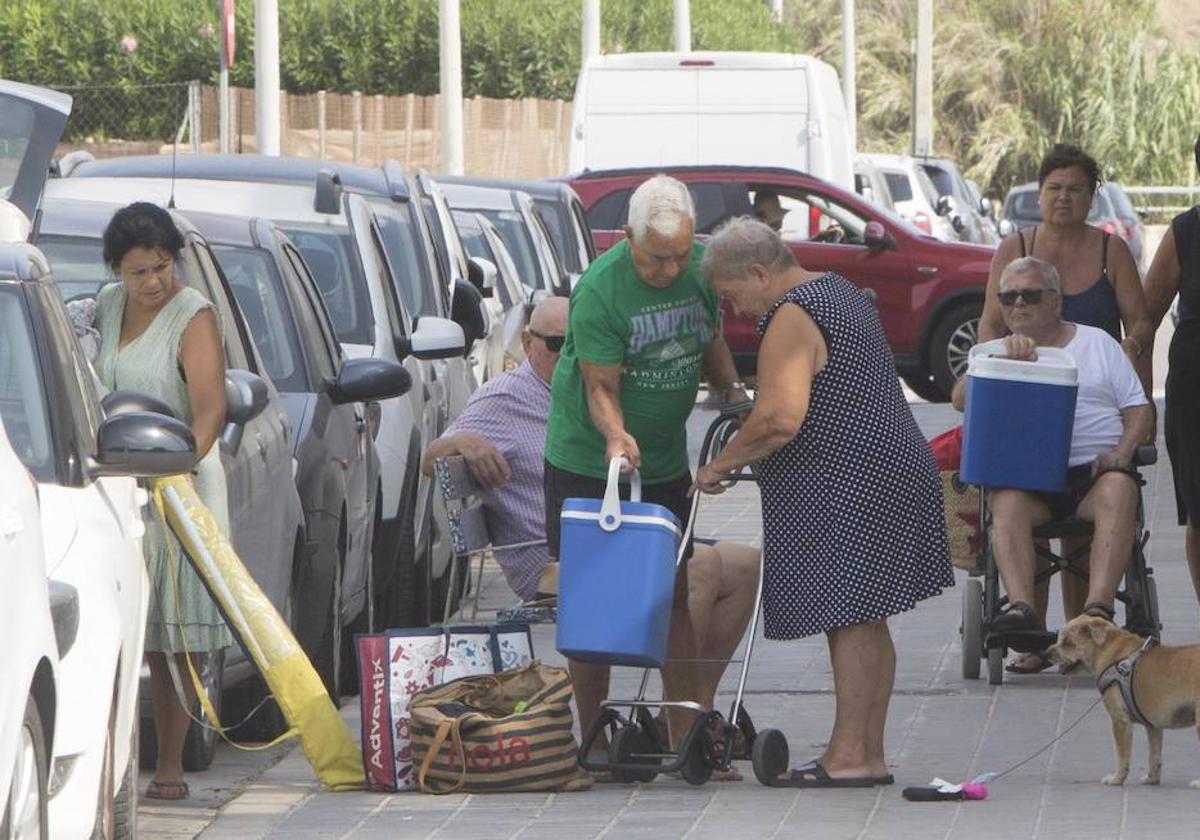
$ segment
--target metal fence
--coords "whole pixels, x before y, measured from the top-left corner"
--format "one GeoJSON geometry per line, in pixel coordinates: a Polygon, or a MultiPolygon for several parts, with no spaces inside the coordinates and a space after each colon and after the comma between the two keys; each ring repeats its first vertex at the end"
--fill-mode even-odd
{"type": "Polygon", "coordinates": [[[98,157],[154,153],[169,149],[171,143],[186,143],[188,148],[198,150],[199,133],[196,129],[201,86],[198,82],[165,84],[99,86],[49,85],[73,97],[73,107],[59,151],[60,155],[78,149],[85,149],[98,157]]]}
{"type": "Polygon", "coordinates": [[[1184,211],[1200,202],[1200,183],[1187,186],[1122,186],[1137,209],[1145,212],[1156,218],[1161,217],[1167,218],[1184,211]],[[1167,203],[1173,197],[1176,201],[1167,203]]]}

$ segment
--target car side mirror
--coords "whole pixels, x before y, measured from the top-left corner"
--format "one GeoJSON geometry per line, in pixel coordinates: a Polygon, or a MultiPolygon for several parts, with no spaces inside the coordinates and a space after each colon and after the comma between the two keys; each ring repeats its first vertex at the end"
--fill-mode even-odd
{"type": "Polygon", "coordinates": [[[127,410],[105,418],[98,428],[95,455],[88,459],[87,470],[92,477],[123,476],[146,478],[183,473],[191,470],[196,463],[196,443],[192,432],[186,424],[175,418],[148,411],[127,410]]]}
{"type": "Polygon", "coordinates": [[[473,284],[459,279],[454,285],[451,304],[451,320],[461,327],[467,349],[475,342],[486,337],[490,328],[489,319],[483,305],[482,294],[473,284]]]}
{"type": "Polygon", "coordinates": [[[1005,237],[1010,235],[1015,232],[1015,227],[1011,219],[1001,219],[998,225],[998,231],[1001,236],[1005,237]]]}
{"type": "Polygon", "coordinates": [[[888,233],[883,224],[877,221],[870,221],[865,226],[863,235],[866,246],[871,250],[882,250],[890,247],[893,243],[892,237],[888,233]]]}
{"type": "Polygon", "coordinates": [[[374,401],[398,397],[408,393],[412,385],[411,375],[404,367],[394,361],[372,358],[346,359],[335,377],[328,382],[329,398],[336,404],[374,401]]]}
{"type": "Polygon", "coordinates": [[[979,210],[982,215],[986,217],[990,217],[993,209],[991,199],[984,197],[979,200],[979,210]]]}
{"type": "Polygon", "coordinates": [[[452,320],[422,315],[418,320],[412,335],[404,339],[400,348],[403,355],[410,355],[422,360],[446,359],[464,355],[467,345],[464,329],[452,320]]]}
{"type": "Polygon", "coordinates": [[[956,214],[951,217],[951,225],[956,232],[961,233],[966,227],[965,222],[961,216],[956,214]]]}
{"type": "Polygon", "coordinates": [[[941,195],[937,200],[934,209],[938,216],[946,216],[952,209],[952,203],[950,197],[947,195],[941,195]]]}
{"type": "Polygon", "coordinates": [[[125,390],[117,390],[108,393],[101,399],[101,406],[106,416],[113,416],[119,414],[131,412],[152,412],[173,418],[177,417],[172,409],[164,402],[152,396],[141,392],[125,390]]]}
{"type": "Polygon", "coordinates": [[[250,371],[239,369],[228,369],[225,376],[226,408],[226,423],[244,425],[259,415],[267,406],[269,399],[269,393],[265,380],[250,371]]]}
{"type": "Polygon", "coordinates": [[[483,298],[492,297],[497,284],[498,270],[495,264],[486,259],[472,256],[468,260],[468,279],[480,292],[483,298]]]}

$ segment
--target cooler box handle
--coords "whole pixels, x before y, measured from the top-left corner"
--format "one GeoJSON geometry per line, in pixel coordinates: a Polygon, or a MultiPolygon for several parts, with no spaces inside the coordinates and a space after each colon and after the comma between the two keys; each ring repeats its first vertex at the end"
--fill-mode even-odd
{"type": "Polygon", "coordinates": [[[1048,384],[1075,385],[1077,381],[1076,363],[1073,355],[1063,348],[1049,347],[1037,347],[1037,361],[1014,360],[1004,356],[1005,350],[1003,338],[977,344],[969,350],[968,373],[993,378],[1044,382],[1048,384]]]}
{"type": "MultiPolygon", "coordinates": [[[[622,456],[612,458],[609,465],[605,495],[602,503],[599,524],[602,529],[607,532],[614,532],[620,527],[622,519],[620,506],[619,485],[620,472],[623,464],[628,461],[622,456]]],[[[629,499],[633,502],[641,502],[641,481],[639,472],[635,469],[630,476],[631,491],[629,499]]]]}

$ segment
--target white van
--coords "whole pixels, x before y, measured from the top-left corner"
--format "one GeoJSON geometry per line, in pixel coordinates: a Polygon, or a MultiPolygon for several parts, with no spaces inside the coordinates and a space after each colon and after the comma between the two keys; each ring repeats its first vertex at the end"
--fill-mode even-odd
{"type": "Polygon", "coordinates": [[[777,166],[801,170],[853,191],[853,150],[850,143],[845,107],[836,71],[827,63],[805,55],[749,52],[668,52],[601,55],[588,60],[579,77],[574,101],[569,156],[570,172],[628,167],[725,164],[777,166]]]}

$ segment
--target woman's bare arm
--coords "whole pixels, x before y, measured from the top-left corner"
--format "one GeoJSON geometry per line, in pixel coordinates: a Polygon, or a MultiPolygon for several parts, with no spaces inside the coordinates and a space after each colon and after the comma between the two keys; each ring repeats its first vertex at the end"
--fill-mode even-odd
{"type": "Polygon", "coordinates": [[[184,371],[192,414],[192,430],[196,440],[197,459],[203,458],[217,439],[224,424],[226,410],[225,387],[225,359],[214,311],[205,308],[195,316],[184,331],[180,344],[179,359],[184,371]]]}

